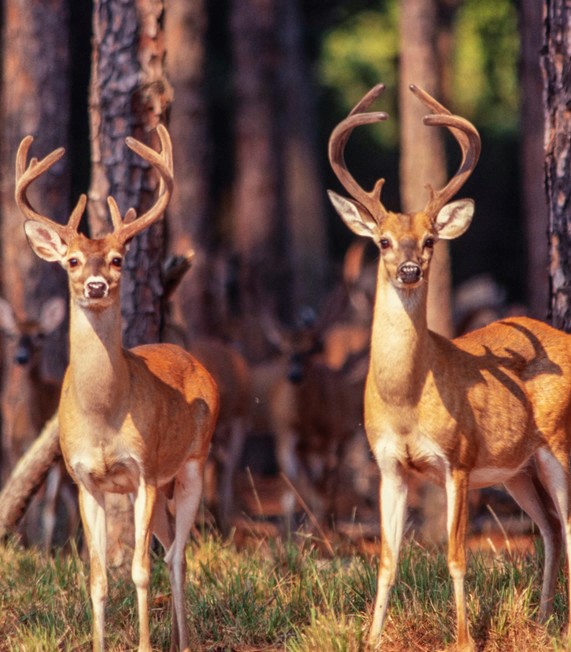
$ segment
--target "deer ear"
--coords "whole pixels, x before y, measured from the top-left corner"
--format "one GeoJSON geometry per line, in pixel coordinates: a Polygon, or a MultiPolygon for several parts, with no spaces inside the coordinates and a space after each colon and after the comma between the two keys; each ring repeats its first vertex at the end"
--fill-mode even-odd
{"type": "Polygon", "coordinates": [[[29,220],[24,223],[24,228],[29,244],[38,257],[50,262],[57,262],[62,263],[68,249],[67,245],[61,238],[58,233],[49,226],[32,220],[29,220]]]}
{"type": "Polygon", "coordinates": [[[60,326],[64,319],[66,314],[66,301],[61,297],[53,297],[46,301],[42,307],[40,314],[40,322],[43,332],[47,334],[51,333],[57,329],[60,326]]]}
{"type": "Polygon", "coordinates": [[[12,335],[17,333],[18,328],[16,319],[10,303],[2,297],[0,297],[0,328],[4,333],[12,335]]]}
{"type": "Polygon", "coordinates": [[[444,206],[439,212],[435,220],[435,225],[439,238],[444,239],[454,239],[460,236],[467,230],[471,223],[474,214],[475,204],[473,200],[469,199],[462,199],[450,203],[444,206]]]}
{"type": "Polygon", "coordinates": [[[374,239],[377,227],[376,223],[370,215],[367,210],[362,207],[355,201],[343,197],[332,191],[328,190],[327,193],[334,207],[347,226],[357,235],[367,237],[374,239]]]}

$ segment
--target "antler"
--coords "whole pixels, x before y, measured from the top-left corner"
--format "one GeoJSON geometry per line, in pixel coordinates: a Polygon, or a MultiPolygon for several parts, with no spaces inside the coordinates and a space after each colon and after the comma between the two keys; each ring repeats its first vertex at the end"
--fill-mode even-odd
{"type": "MultiPolygon", "coordinates": [[[[136,220],[136,211],[131,207],[122,218],[115,199],[110,196],[107,200],[109,206],[114,232],[122,242],[128,241],[161,217],[169,203],[173,188],[173,164],[171,139],[166,128],[162,125],[157,125],[157,131],[161,145],[160,153],[130,137],[125,140],[128,147],[156,168],[160,175],[159,195],[153,206],[136,220]]],[[[39,213],[32,207],[26,194],[29,185],[61,159],[66,150],[59,147],[40,161],[33,157],[26,167],[29,149],[33,141],[33,136],[27,136],[21,141],[16,158],[16,185],[15,198],[18,206],[27,219],[43,223],[54,229],[66,243],[76,232],[85,209],[87,198],[85,194],[81,195],[66,225],[62,225],[39,213]]]]}
{"type": "Polygon", "coordinates": [[[167,207],[171,197],[174,183],[172,145],[168,130],[160,123],[157,127],[157,132],[161,145],[160,153],[130,137],[126,137],[126,144],[133,151],[156,168],[160,175],[159,194],[153,206],[137,219],[134,209],[129,209],[122,221],[115,200],[111,197],[107,198],[113,221],[115,234],[124,242],[131,239],[137,234],[148,227],[162,216],[167,207]]]}
{"type": "Polygon", "coordinates": [[[366,208],[373,218],[380,222],[387,212],[380,200],[384,179],[379,179],[372,190],[367,192],[358,184],[348,170],[344,158],[344,150],[347,142],[354,128],[358,126],[380,122],[388,119],[388,114],[384,112],[364,112],[383,91],[385,87],[382,83],[374,87],[356,104],[347,117],[336,126],[330,137],[328,150],[330,163],[338,179],[352,197],[366,208]]]}
{"type": "Polygon", "coordinates": [[[429,185],[431,196],[424,210],[428,214],[433,217],[437,215],[439,211],[462,187],[476,166],[481,150],[481,141],[477,130],[469,121],[461,117],[454,115],[425,91],[411,84],[409,88],[425,105],[433,111],[433,115],[424,116],[423,123],[428,126],[446,126],[457,141],[462,151],[462,161],[454,177],[440,190],[436,190],[429,185]]]}
{"type": "Polygon", "coordinates": [[[29,185],[61,159],[66,151],[63,147],[55,150],[40,161],[33,157],[26,167],[29,149],[33,141],[33,136],[26,136],[21,142],[16,155],[16,180],[15,199],[17,205],[28,220],[33,220],[47,225],[54,229],[64,241],[68,241],[77,230],[78,225],[85,209],[87,198],[85,194],[81,195],[70,216],[67,225],[62,225],[39,213],[32,207],[26,193],[29,185]]]}

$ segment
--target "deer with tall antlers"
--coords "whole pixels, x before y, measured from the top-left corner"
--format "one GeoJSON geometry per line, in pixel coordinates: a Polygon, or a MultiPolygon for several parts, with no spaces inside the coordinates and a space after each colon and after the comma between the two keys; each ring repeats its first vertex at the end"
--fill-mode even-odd
{"type": "Polygon", "coordinates": [[[365,191],[350,174],[344,161],[344,149],[353,128],[387,120],[387,113],[366,111],[384,88],[381,84],[370,90],[331,134],[328,153],[334,172],[352,198],[346,199],[330,191],[330,199],[347,226],[357,234],[372,239],[380,251],[371,341],[371,357],[364,398],[365,425],[369,442],[380,469],[381,543],[377,593],[369,639],[370,648],[379,650],[390,590],[395,581],[398,555],[405,523],[408,483],[415,473],[443,485],[447,495],[448,563],[454,587],[457,619],[457,649],[475,651],[467,621],[464,583],[468,488],[502,483],[538,526],[545,546],[545,563],[539,613],[544,621],[551,612],[563,533],[568,563],[571,559],[569,484],[569,457],[571,430],[571,337],[529,317],[504,319],[451,341],[427,329],[427,289],[433,248],[438,239],[452,239],[464,234],[472,219],[475,205],[471,199],[451,201],[475,168],[480,152],[480,137],[472,123],[451,113],[427,93],[412,84],[409,90],[433,112],[424,118],[425,125],[446,127],[459,144],[463,158],[456,174],[441,190],[430,189],[430,198],[423,210],[403,214],[385,209],[380,198],[383,180],[377,181],[372,191],[365,191]],[[554,505],[561,524],[552,512],[554,505]]]}
{"type": "Polygon", "coordinates": [[[99,239],[90,239],[77,231],[86,205],[86,195],[81,196],[66,225],[61,225],[35,211],[27,197],[28,186],[65,154],[61,147],[39,161],[33,158],[26,164],[32,137],[23,138],[16,159],[16,202],[26,219],[24,228],[31,247],[40,258],[60,263],[68,274],[70,297],[70,357],[58,410],[61,448],[68,471],[78,485],[81,515],[90,557],[90,589],[93,612],[93,650],[104,650],[104,611],[107,598],[105,496],[109,491],[134,495],[135,547],[131,574],[136,587],[139,617],[139,651],[151,651],[148,611],[148,594],[150,575],[150,542],[153,531],[165,548],[172,590],[173,618],[171,649],[190,650],[185,622],[184,593],[186,540],[194,521],[202,490],[202,473],[218,411],[218,389],[208,372],[184,350],[171,344],[149,344],[126,350],[122,348],[119,286],[122,262],[131,238],[161,218],[169,201],[173,186],[172,147],[166,128],[158,126],[161,153],[131,138],[125,139],[129,148],[149,163],[160,173],[159,195],[154,205],[137,219],[133,208],[122,217],[114,197],[107,198],[114,231],[99,239]]]}

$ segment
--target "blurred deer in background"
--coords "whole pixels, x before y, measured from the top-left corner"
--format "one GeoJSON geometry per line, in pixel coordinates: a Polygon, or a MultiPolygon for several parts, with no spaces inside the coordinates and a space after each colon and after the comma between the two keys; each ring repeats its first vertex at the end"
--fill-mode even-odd
{"type": "MultiPolygon", "coordinates": [[[[320,320],[314,321],[313,315],[306,321],[302,318],[298,326],[290,330],[280,328],[266,317],[265,332],[269,339],[281,352],[284,358],[280,374],[269,389],[268,404],[270,428],[275,438],[276,457],[278,466],[318,520],[334,515],[340,467],[342,463],[342,451],[351,445],[362,421],[362,377],[352,378],[350,372],[353,359],[336,369],[328,365],[323,359],[323,341],[328,325],[334,321],[326,309],[320,320]]],[[[290,492],[285,494],[283,507],[286,516],[291,520],[296,506],[296,497],[290,492]]]]}
{"type": "MultiPolygon", "coordinates": [[[[6,360],[2,391],[2,422],[4,477],[7,477],[23,454],[37,437],[46,423],[56,412],[62,383],[48,377],[42,369],[42,356],[44,340],[64,322],[66,311],[65,299],[58,297],[50,298],[41,306],[39,319],[18,319],[8,301],[0,296],[0,328],[7,339],[6,360]]],[[[62,481],[67,474],[58,461],[49,473],[42,493],[32,501],[21,528],[26,543],[42,544],[45,550],[51,549],[54,532],[58,498],[62,498],[66,513],[65,533],[70,536],[75,529],[78,517],[77,506],[70,487],[62,481]]]]}
{"type": "Polygon", "coordinates": [[[66,308],[64,299],[56,297],[44,302],[38,320],[26,319],[18,319],[8,301],[0,297],[0,328],[6,336],[7,343],[6,360],[10,363],[5,369],[2,394],[3,458],[6,475],[13,469],[17,461],[35,439],[43,426],[56,411],[59,399],[61,383],[48,378],[42,370],[42,349],[45,336],[56,330],[64,320],[66,308]]]}
{"type": "Polygon", "coordinates": [[[468,520],[467,489],[502,483],[537,525],[544,541],[545,561],[539,616],[545,621],[552,608],[561,547],[560,530],[550,509],[555,505],[565,539],[567,562],[571,562],[571,531],[569,493],[569,451],[571,443],[571,337],[535,320],[510,317],[450,341],[427,330],[427,292],[432,252],[437,239],[453,239],[463,234],[471,223],[475,204],[469,199],[450,201],[473,171],[480,154],[480,137],[471,122],[454,115],[416,85],[409,88],[433,113],[424,118],[425,125],[446,127],[459,143],[463,158],[456,174],[441,190],[430,189],[430,197],[423,211],[403,213],[388,211],[381,202],[382,178],[369,193],[361,188],[347,169],[343,152],[353,128],[387,120],[386,113],[365,111],[383,90],[382,84],[371,89],[332,133],[329,145],[330,162],[340,182],[351,196],[349,200],[329,191],[330,200],[348,227],[357,234],[372,239],[380,251],[372,331],[370,365],[365,388],[365,426],[370,445],[380,469],[381,545],[377,593],[369,639],[370,648],[379,649],[391,587],[395,582],[399,550],[404,530],[409,481],[415,473],[445,486],[448,506],[448,564],[454,587],[457,619],[457,649],[476,650],[468,628],[464,582],[466,566],[465,539],[468,520]]]}
{"type": "Polygon", "coordinates": [[[138,219],[132,208],[123,217],[113,197],[107,198],[114,231],[99,239],[88,239],[77,230],[86,205],[86,195],[81,196],[66,225],[57,223],[33,209],[26,195],[29,185],[65,154],[61,147],[39,161],[34,158],[26,165],[32,138],[28,135],[19,147],[16,163],[16,202],[26,219],[24,226],[31,247],[41,259],[58,262],[68,273],[70,297],[70,354],[58,411],[61,449],[67,468],[78,486],[82,521],[90,558],[90,588],[93,611],[93,650],[104,650],[104,614],[108,591],[106,567],[106,492],[127,493],[134,495],[135,546],[131,576],[136,587],[139,618],[139,651],[151,652],[149,625],[150,542],[153,531],[164,547],[169,571],[173,604],[171,648],[190,651],[186,627],[184,591],[186,542],[196,516],[202,491],[202,475],[218,411],[218,393],[213,379],[203,367],[182,348],[169,344],[148,344],[129,350],[122,349],[120,286],[122,260],[132,238],[162,217],[173,190],[172,146],[167,130],[159,124],[160,153],[129,137],[126,141],[129,148],[160,172],[159,195],[154,205],[138,219]]]}
{"type": "Polygon", "coordinates": [[[237,347],[219,337],[191,337],[184,326],[173,317],[171,298],[187,271],[191,269],[194,252],[190,251],[186,256],[173,256],[168,259],[163,271],[167,315],[165,322],[165,341],[177,344],[190,351],[194,357],[209,370],[217,385],[220,396],[220,409],[205,473],[204,499],[208,507],[213,509],[219,527],[224,534],[229,533],[234,506],[234,481],[244,448],[244,443],[251,426],[252,396],[252,385],[249,365],[237,347]]]}
{"type": "Polygon", "coordinates": [[[220,394],[220,412],[212,443],[210,459],[213,467],[207,466],[207,480],[211,474],[212,489],[209,503],[214,503],[217,521],[223,533],[229,533],[234,505],[234,482],[244,448],[245,439],[251,428],[252,389],[250,368],[244,357],[234,346],[219,339],[211,338],[197,338],[190,343],[189,351],[209,370],[217,384],[220,394]]]}

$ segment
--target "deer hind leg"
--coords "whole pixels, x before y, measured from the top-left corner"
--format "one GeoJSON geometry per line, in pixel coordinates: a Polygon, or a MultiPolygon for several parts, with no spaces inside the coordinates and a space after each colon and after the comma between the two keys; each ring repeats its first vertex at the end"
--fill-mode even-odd
{"type": "Polygon", "coordinates": [[[230,522],[232,513],[234,492],[234,480],[236,473],[236,469],[239,463],[243,450],[246,431],[246,425],[243,418],[237,417],[231,421],[228,431],[228,441],[221,467],[218,492],[218,515],[222,531],[227,535],[230,530],[230,522]]]}
{"type": "Polygon", "coordinates": [[[106,569],[106,547],[107,543],[104,493],[90,494],[84,486],[79,484],[79,503],[84,532],[89,553],[90,563],[90,594],[93,612],[93,652],[100,652],[104,651],[105,610],[108,588],[106,569]]]}
{"type": "Polygon", "coordinates": [[[446,479],[447,513],[448,545],[448,565],[450,574],[453,581],[457,619],[457,650],[464,652],[474,652],[476,648],[469,632],[464,581],[466,570],[466,557],[465,542],[468,517],[468,507],[467,496],[469,477],[467,472],[457,469],[452,469],[446,479]]]}
{"type": "Polygon", "coordinates": [[[184,589],[184,583],[186,571],[186,558],[185,554],[187,539],[196,517],[202,493],[203,479],[203,461],[194,459],[186,462],[182,467],[175,479],[174,499],[175,505],[175,533],[174,540],[165,557],[169,569],[171,586],[173,597],[173,628],[171,649],[175,648],[178,641],[179,649],[185,652],[190,652],[188,637],[185,620],[184,589]]]}
{"type": "Polygon", "coordinates": [[[376,597],[373,615],[373,620],[369,634],[368,644],[370,650],[380,650],[381,635],[386,615],[390,591],[395,582],[397,570],[398,558],[404,530],[406,515],[408,488],[406,477],[398,462],[388,462],[384,461],[381,468],[381,477],[379,494],[380,498],[381,528],[381,547],[376,597]]]}
{"type": "Polygon", "coordinates": [[[528,515],[538,527],[544,544],[544,567],[539,616],[540,622],[545,622],[549,617],[552,611],[556,583],[562,547],[562,532],[560,523],[557,517],[553,512],[554,505],[549,495],[541,483],[534,465],[531,469],[527,469],[505,483],[505,487],[517,503],[528,515]]]}
{"type": "MultiPolygon", "coordinates": [[[[561,523],[568,567],[571,568],[571,522],[569,497],[570,493],[570,484],[568,455],[564,453],[557,456],[553,453],[545,449],[540,449],[536,456],[541,480],[556,507],[561,523]]],[[[571,605],[571,572],[568,581],[568,604],[571,605]]],[[[568,615],[568,637],[571,637],[571,620],[568,615]]]]}

